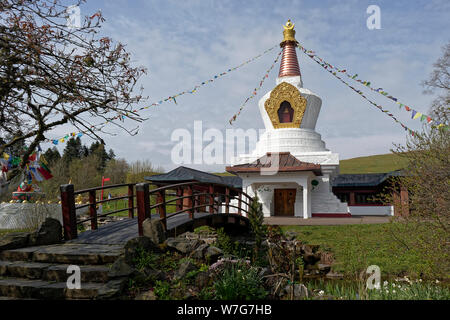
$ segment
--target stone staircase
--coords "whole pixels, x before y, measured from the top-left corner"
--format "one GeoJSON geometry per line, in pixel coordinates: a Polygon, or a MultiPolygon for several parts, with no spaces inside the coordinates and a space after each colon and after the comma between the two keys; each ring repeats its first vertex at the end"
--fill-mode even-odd
{"type": "Polygon", "coordinates": [[[330,193],[313,193],[312,196],[313,199],[312,204],[312,213],[324,213],[328,212],[339,213],[348,213],[348,208],[347,203],[341,202],[339,198],[337,198],[334,194],[330,193]]]}
{"type": "Polygon", "coordinates": [[[0,300],[17,299],[40,299],[45,300],[80,299],[107,299],[115,297],[121,292],[125,283],[123,278],[110,278],[110,267],[124,251],[122,245],[76,244],[60,244],[56,245],[23,248],[23,249],[8,250],[0,252],[0,300]],[[76,265],[80,267],[81,273],[81,289],[68,289],[66,283],[69,276],[67,269],[69,265],[76,265]]]}

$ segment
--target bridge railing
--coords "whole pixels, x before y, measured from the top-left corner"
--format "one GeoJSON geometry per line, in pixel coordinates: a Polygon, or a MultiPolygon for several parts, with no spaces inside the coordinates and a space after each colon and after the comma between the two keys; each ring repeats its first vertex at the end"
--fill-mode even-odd
{"type": "Polygon", "coordinates": [[[134,210],[137,210],[138,228],[139,235],[143,235],[142,223],[154,214],[158,214],[167,232],[167,220],[180,214],[187,213],[190,220],[195,219],[195,213],[202,212],[213,214],[220,213],[230,214],[230,208],[239,215],[247,214],[252,198],[247,194],[236,188],[220,184],[193,182],[182,183],[162,186],[147,183],[114,185],[74,191],[74,185],[64,185],[60,187],[61,194],[64,234],[65,240],[77,239],[77,226],[90,220],[92,230],[98,230],[98,218],[128,211],[128,218],[134,218],[134,210]],[[97,191],[128,187],[128,195],[98,201],[96,195],[97,191]],[[97,205],[123,200],[128,199],[128,207],[104,213],[98,214],[97,205]],[[88,194],[90,203],[76,206],[75,201],[75,195],[88,194]],[[85,208],[89,208],[89,218],[77,222],[76,211],[85,208]]]}
{"type": "Polygon", "coordinates": [[[143,235],[142,222],[151,216],[151,210],[156,208],[156,214],[158,214],[166,231],[167,229],[167,219],[187,212],[190,220],[195,219],[195,213],[202,212],[213,214],[220,212],[221,207],[225,208],[225,214],[230,214],[230,208],[235,208],[238,215],[247,214],[252,198],[248,195],[240,190],[226,185],[194,182],[183,183],[164,186],[151,190],[149,188],[150,184],[144,183],[136,185],[137,203],[137,208],[139,235],[143,235]],[[167,200],[167,192],[171,190],[176,190],[176,195],[167,200]],[[153,195],[156,199],[154,205],[150,205],[150,200],[153,195]],[[175,211],[169,213],[168,206],[175,206],[175,211]],[[233,199],[237,200],[237,206],[230,203],[233,199]],[[207,192],[198,191],[199,188],[206,189],[207,192]],[[218,197],[224,197],[223,201],[218,197]]]}
{"type": "Polygon", "coordinates": [[[129,218],[134,218],[134,212],[136,208],[134,205],[135,191],[134,193],[135,184],[120,184],[93,188],[75,191],[73,185],[69,184],[60,186],[60,189],[63,221],[64,235],[65,240],[69,240],[77,238],[78,226],[86,222],[90,221],[91,226],[91,230],[98,230],[98,218],[104,217],[127,211],[129,218]],[[127,195],[104,199],[97,199],[97,191],[116,189],[127,187],[127,195]],[[103,212],[99,213],[97,207],[114,202],[120,201],[121,200],[128,200],[126,208],[118,209],[113,211],[103,212]],[[77,221],[77,210],[85,209],[88,208],[89,214],[89,218],[77,221]],[[86,204],[77,205],[75,197],[78,195],[88,195],[88,203],[86,204]]]}

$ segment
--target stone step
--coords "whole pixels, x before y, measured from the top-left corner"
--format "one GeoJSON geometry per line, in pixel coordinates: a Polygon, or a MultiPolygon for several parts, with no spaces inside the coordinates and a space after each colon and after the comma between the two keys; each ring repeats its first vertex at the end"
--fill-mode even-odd
{"type": "MultiPolygon", "coordinates": [[[[62,282],[66,281],[69,275],[67,272],[68,264],[56,264],[34,262],[16,261],[0,261],[0,276],[6,277],[13,277],[29,279],[40,279],[50,281],[62,282]]],[[[108,281],[108,273],[110,269],[109,267],[101,265],[80,265],[81,275],[81,282],[97,282],[104,283],[108,281]]]]}
{"type": "Polygon", "coordinates": [[[123,286],[123,281],[111,281],[105,284],[99,283],[81,283],[81,289],[68,289],[66,283],[67,282],[53,282],[41,280],[35,280],[15,278],[0,278],[0,296],[12,299],[16,298],[21,299],[43,299],[47,300],[80,299],[105,299],[113,297],[118,293],[123,286]]]}
{"type": "Polygon", "coordinates": [[[123,253],[123,246],[119,245],[80,244],[60,244],[47,246],[22,248],[23,249],[8,250],[0,252],[0,260],[7,261],[23,261],[49,263],[55,263],[79,265],[92,265],[109,264],[114,263],[117,258],[123,253]]]}

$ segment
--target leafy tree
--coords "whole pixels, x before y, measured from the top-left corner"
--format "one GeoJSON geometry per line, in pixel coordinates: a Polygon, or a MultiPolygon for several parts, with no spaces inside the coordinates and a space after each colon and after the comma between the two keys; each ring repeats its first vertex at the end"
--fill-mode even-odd
{"type": "MultiPolygon", "coordinates": [[[[5,149],[25,143],[29,147],[25,150],[21,149],[22,169],[26,166],[28,158],[45,139],[48,132],[58,127],[69,123],[95,140],[103,141],[99,133],[103,129],[96,120],[115,125],[131,134],[136,132],[126,128],[122,121],[124,117],[137,121],[142,120],[135,110],[135,104],[142,100],[141,90],[136,90],[137,81],[145,72],[145,68],[132,66],[130,56],[123,45],[99,34],[104,19],[100,11],[84,18],[80,27],[71,29],[67,27],[67,15],[68,7],[59,0],[0,0],[0,138],[4,139],[0,146],[0,155],[5,149]]],[[[79,0],[74,5],[80,5],[85,1],[79,0]]],[[[10,174],[18,175],[17,171],[10,174]]]]}
{"type": "Polygon", "coordinates": [[[104,176],[111,179],[111,184],[121,184],[126,183],[127,174],[129,169],[129,166],[125,159],[111,159],[106,165],[106,167],[104,172],[104,176]]]}
{"type": "Polygon", "coordinates": [[[73,160],[76,159],[81,159],[83,156],[83,147],[81,141],[82,140],[78,137],[76,138],[72,138],[68,140],[64,150],[63,152],[63,156],[62,157],[64,162],[69,163],[73,160]]]}
{"type": "Polygon", "coordinates": [[[255,258],[257,258],[260,250],[262,242],[266,236],[267,230],[266,226],[264,224],[264,216],[261,203],[260,203],[257,195],[255,195],[251,201],[251,205],[249,209],[248,218],[250,221],[252,232],[254,234],[256,243],[255,248],[255,258]]]}
{"type": "Polygon", "coordinates": [[[99,162],[98,171],[103,172],[105,168],[107,163],[110,159],[109,155],[108,154],[105,150],[105,145],[99,142],[94,142],[89,149],[89,153],[91,156],[95,156],[99,158],[99,162]]]}
{"type": "Polygon", "coordinates": [[[111,160],[115,159],[116,156],[113,150],[111,148],[108,153],[108,160],[111,160]]]}
{"type": "Polygon", "coordinates": [[[48,150],[44,153],[44,157],[48,162],[50,166],[53,164],[54,164],[61,159],[61,156],[57,148],[55,147],[47,149],[48,150]]]}

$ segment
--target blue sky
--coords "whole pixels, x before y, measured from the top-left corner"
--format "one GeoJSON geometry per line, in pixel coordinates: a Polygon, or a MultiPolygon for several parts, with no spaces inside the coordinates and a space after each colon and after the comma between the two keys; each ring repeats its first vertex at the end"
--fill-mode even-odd
{"type": "MultiPolygon", "coordinates": [[[[125,43],[136,64],[147,67],[149,73],[140,80],[150,103],[187,89],[264,51],[282,40],[282,26],[289,18],[296,24],[297,40],[332,64],[358,74],[361,79],[369,80],[375,88],[382,87],[399,100],[426,114],[433,97],[423,94],[420,82],[428,77],[434,61],[441,56],[441,47],[449,41],[450,19],[450,1],[444,1],[291,1],[197,1],[91,0],[81,8],[82,15],[89,15],[100,8],[106,20],[103,32],[117,41],[125,43]],[[367,30],[367,7],[372,4],[378,5],[381,10],[381,30],[367,30]]],[[[167,103],[142,113],[150,119],[142,124],[138,135],[133,137],[111,126],[110,132],[118,134],[114,137],[104,136],[109,148],[113,148],[118,156],[130,161],[147,159],[168,169],[174,168],[169,155],[174,144],[170,139],[172,131],[179,128],[193,129],[194,120],[202,120],[204,129],[215,128],[223,131],[230,127],[228,119],[238,111],[240,105],[258,84],[265,72],[271,65],[279,49],[276,49],[258,60],[202,88],[198,93],[177,98],[178,105],[167,103]]],[[[340,154],[341,159],[389,152],[394,143],[405,143],[406,133],[400,126],[338,81],[298,50],[299,60],[304,86],[320,96],[323,103],[316,129],[330,150],[340,154]]],[[[256,104],[262,95],[274,88],[278,65],[270,75],[256,99],[251,100],[233,127],[247,129],[264,127],[256,104]]],[[[368,92],[368,96],[386,108],[412,129],[420,129],[420,121],[410,119],[411,114],[398,109],[397,105],[388,99],[368,92]]],[[[74,129],[65,126],[49,134],[48,138],[57,138],[74,129]]],[[[212,171],[222,171],[223,166],[205,166],[199,168],[212,171]]],[[[92,142],[88,137],[82,141],[88,145],[92,142]]]]}

